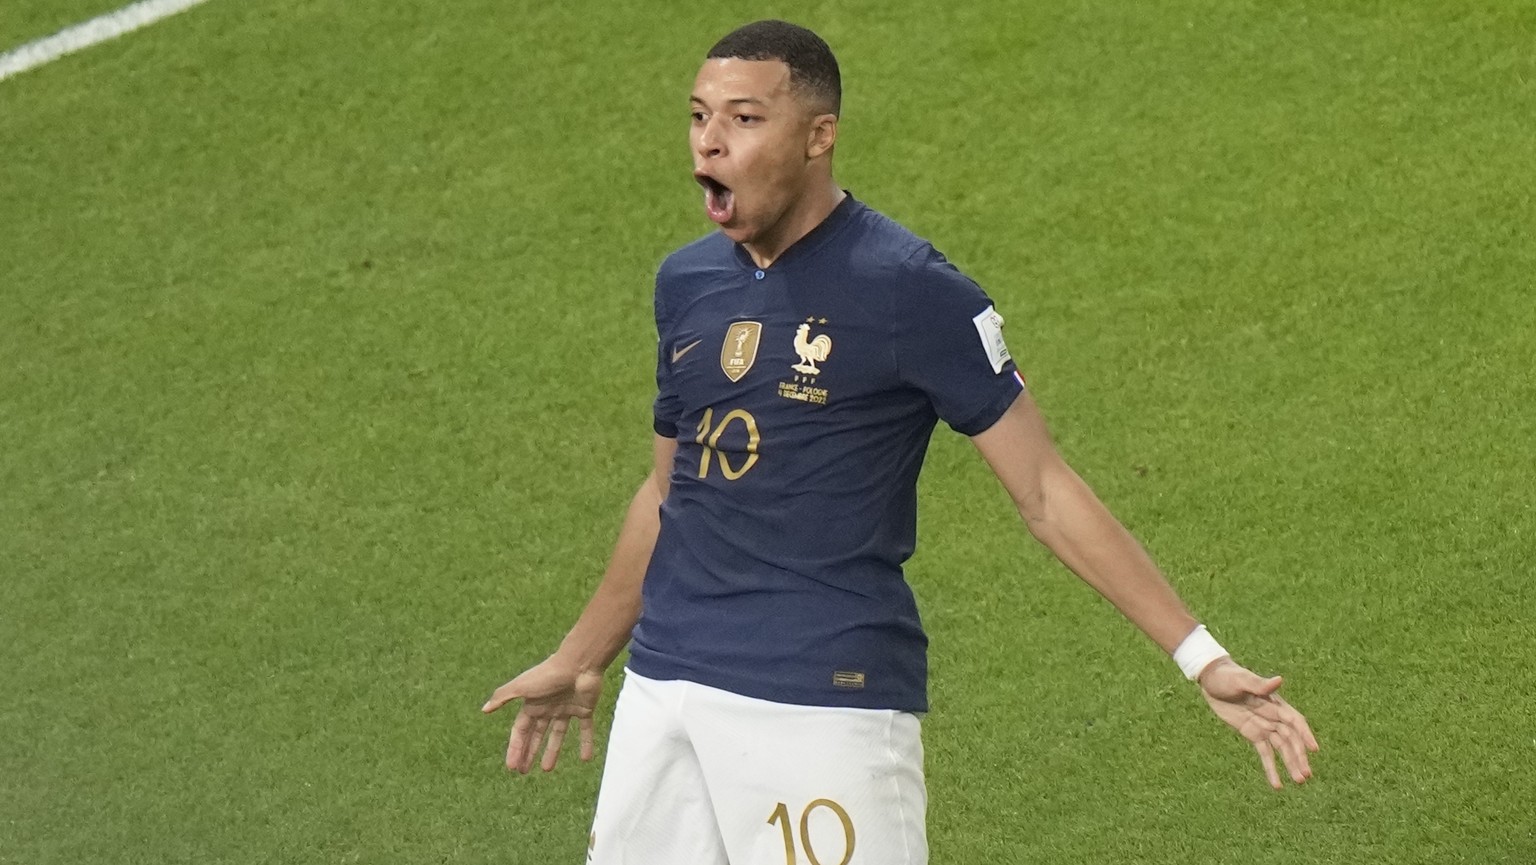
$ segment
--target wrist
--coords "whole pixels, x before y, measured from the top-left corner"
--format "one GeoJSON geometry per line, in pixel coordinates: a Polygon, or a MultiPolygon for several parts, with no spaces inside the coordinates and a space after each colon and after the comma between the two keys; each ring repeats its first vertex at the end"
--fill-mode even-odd
{"type": "Polygon", "coordinates": [[[1194,681],[1203,688],[1205,685],[1204,679],[1213,671],[1229,665],[1237,666],[1236,662],[1228,655],[1224,655],[1216,659],[1205,665],[1203,669],[1199,672],[1194,681]]]}
{"type": "Polygon", "coordinates": [[[1188,634],[1172,654],[1173,659],[1187,678],[1192,681],[1198,681],[1204,673],[1222,659],[1230,659],[1230,654],[1210,634],[1205,625],[1201,624],[1188,634]]]}
{"type": "Polygon", "coordinates": [[[592,645],[569,634],[548,659],[579,674],[594,673],[602,675],[612,662],[617,653],[610,653],[605,646],[592,645]]]}

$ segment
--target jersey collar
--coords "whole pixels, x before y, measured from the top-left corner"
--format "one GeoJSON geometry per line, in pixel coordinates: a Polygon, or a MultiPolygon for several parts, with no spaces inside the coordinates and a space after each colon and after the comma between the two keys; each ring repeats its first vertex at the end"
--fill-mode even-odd
{"type": "Polygon", "coordinates": [[[767,268],[759,268],[743,245],[737,243],[733,245],[736,258],[743,268],[750,270],[777,270],[794,265],[810,257],[845,225],[851,221],[856,211],[863,207],[848,190],[844,189],[844,197],[827,217],[789,247],[767,268]]]}

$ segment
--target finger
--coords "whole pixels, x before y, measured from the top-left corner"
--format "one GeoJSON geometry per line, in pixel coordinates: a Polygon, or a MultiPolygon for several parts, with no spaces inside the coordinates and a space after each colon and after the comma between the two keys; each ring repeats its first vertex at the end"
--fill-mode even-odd
{"type": "Polygon", "coordinates": [[[511,727],[505,765],[508,770],[516,770],[524,762],[524,758],[530,744],[530,729],[532,725],[532,718],[525,713],[519,713],[511,727]]]}
{"type": "MultiPolygon", "coordinates": [[[[1293,780],[1297,783],[1301,783],[1312,776],[1306,738],[1300,730],[1285,720],[1273,724],[1269,741],[1280,753],[1293,780]]],[[[1294,710],[1289,711],[1294,715],[1294,710]]]]}
{"type": "Polygon", "coordinates": [[[1308,739],[1302,728],[1293,723],[1294,718],[1289,716],[1295,713],[1287,713],[1288,717],[1281,723],[1280,728],[1295,752],[1294,758],[1299,762],[1302,769],[1309,778],[1311,776],[1308,739]]]}
{"type": "Polygon", "coordinates": [[[1271,787],[1278,790],[1283,788],[1276,766],[1272,748],[1265,742],[1254,743],[1255,749],[1259,755],[1267,780],[1271,787]]]}
{"type": "Polygon", "coordinates": [[[1308,750],[1315,752],[1320,750],[1319,744],[1305,716],[1281,698],[1276,695],[1275,700],[1282,709],[1282,719],[1285,724],[1300,734],[1308,750]]]}
{"type": "Polygon", "coordinates": [[[547,772],[552,771],[556,766],[569,725],[569,718],[563,718],[552,725],[541,763],[541,770],[547,772]]]}
{"type": "Polygon", "coordinates": [[[518,769],[521,774],[526,774],[531,770],[535,753],[538,749],[540,743],[544,738],[550,722],[547,718],[540,718],[535,720],[529,746],[524,753],[518,769]]]}
{"type": "Polygon", "coordinates": [[[1239,733],[1254,745],[1267,742],[1281,725],[1278,718],[1270,717],[1262,705],[1254,707],[1238,729],[1239,733]]]}
{"type": "Polygon", "coordinates": [[[1270,741],[1280,752],[1289,776],[1294,783],[1301,784],[1311,775],[1305,749],[1296,733],[1285,726],[1279,726],[1270,741]]]}
{"type": "Polygon", "coordinates": [[[594,723],[592,717],[586,717],[579,720],[580,755],[582,761],[590,761],[595,756],[594,723]]]}
{"type": "Polygon", "coordinates": [[[1270,697],[1283,683],[1283,677],[1279,676],[1264,679],[1255,675],[1254,680],[1249,686],[1248,690],[1253,694],[1260,697],[1270,697]]]}
{"type": "Polygon", "coordinates": [[[496,689],[488,700],[483,704],[481,711],[487,714],[492,713],[507,703],[522,696],[520,689],[514,687],[515,680],[508,682],[496,689]]]}

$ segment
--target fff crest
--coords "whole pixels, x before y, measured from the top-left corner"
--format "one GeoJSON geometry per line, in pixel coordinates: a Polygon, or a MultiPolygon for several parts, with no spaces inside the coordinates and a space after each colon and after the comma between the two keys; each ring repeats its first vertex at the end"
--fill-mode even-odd
{"type": "Polygon", "coordinates": [[[722,345],[720,360],[722,370],[732,382],[737,382],[749,371],[754,364],[760,342],[762,329],[761,323],[753,321],[738,321],[730,325],[722,345]]]}

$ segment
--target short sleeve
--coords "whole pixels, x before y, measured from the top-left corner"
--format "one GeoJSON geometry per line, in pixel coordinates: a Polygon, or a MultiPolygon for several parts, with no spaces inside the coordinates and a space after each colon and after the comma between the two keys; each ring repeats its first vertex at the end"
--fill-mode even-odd
{"type": "Polygon", "coordinates": [[[907,263],[894,299],[899,306],[892,311],[896,327],[896,361],[901,380],[927,395],[937,415],[955,430],[965,435],[976,435],[994,425],[1025,387],[1002,336],[1003,318],[983,290],[929,246],[907,263]]]}
{"type": "Polygon", "coordinates": [[[681,416],[681,403],[671,379],[671,366],[666,349],[672,325],[667,317],[662,291],[662,276],[658,273],[654,305],[657,331],[656,377],[657,393],[653,406],[653,429],[658,435],[675,439],[678,429],[677,419],[681,416]]]}

